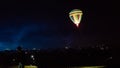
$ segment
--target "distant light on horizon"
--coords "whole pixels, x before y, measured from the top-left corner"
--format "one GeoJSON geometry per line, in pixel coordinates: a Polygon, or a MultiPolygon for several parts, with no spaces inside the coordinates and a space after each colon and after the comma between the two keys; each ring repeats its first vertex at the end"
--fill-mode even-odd
{"type": "Polygon", "coordinates": [[[25,52],[25,54],[28,54],[28,52],[25,52]]]}
{"type": "Polygon", "coordinates": [[[36,50],[36,48],[33,48],[33,50],[36,50]]]}
{"type": "Polygon", "coordinates": [[[68,45],[67,47],[66,45],[65,49],[69,49],[68,45]]]}
{"type": "Polygon", "coordinates": [[[34,58],[34,55],[31,55],[31,58],[34,58]]]}

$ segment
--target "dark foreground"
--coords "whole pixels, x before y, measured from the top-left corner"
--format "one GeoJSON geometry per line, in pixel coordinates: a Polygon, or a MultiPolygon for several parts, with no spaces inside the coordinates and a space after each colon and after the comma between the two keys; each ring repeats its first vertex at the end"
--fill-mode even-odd
{"type": "MultiPolygon", "coordinates": [[[[76,49],[68,48],[64,49],[48,50],[23,50],[19,48],[17,49],[19,50],[13,51],[15,50],[5,51],[1,51],[0,56],[0,62],[1,68],[10,68],[10,66],[20,65],[18,64],[20,63],[23,65],[21,66],[28,65],[37,65],[38,67],[39,68],[67,68],[79,66],[106,66],[103,68],[115,68],[117,67],[112,67],[117,64],[119,63],[114,63],[113,60],[113,55],[112,51],[113,52],[111,48],[106,47],[96,48],[98,47],[94,48],[96,47],[92,48],[88,48],[84,49],[85,48],[80,49],[76,49]]],[[[14,68],[13,66],[12,68],[14,68]]]]}

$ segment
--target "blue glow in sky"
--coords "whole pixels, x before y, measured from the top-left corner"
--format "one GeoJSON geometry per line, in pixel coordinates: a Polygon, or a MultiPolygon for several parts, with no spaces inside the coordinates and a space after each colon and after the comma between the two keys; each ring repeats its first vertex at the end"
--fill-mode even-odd
{"type": "Polygon", "coordinates": [[[110,41],[119,43],[120,34],[119,29],[119,11],[118,12],[116,11],[118,6],[113,7],[113,2],[109,1],[110,2],[106,1],[82,0],[46,0],[40,2],[32,1],[23,1],[19,0],[21,1],[14,1],[16,2],[9,1],[11,2],[6,1],[0,2],[1,3],[0,6],[0,50],[4,50],[5,48],[9,48],[14,49],[19,45],[20,45],[24,48],[34,48],[32,47],[41,48],[56,48],[65,46],[67,43],[67,45],[71,45],[88,46],[85,44],[89,44],[96,41],[96,40],[101,42],[102,41],[110,41]],[[79,28],[76,28],[76,27],[70,19],[69,16],[69,12],[74,9],[80,9],[82,10],[84,15],[83,16],[79,28]]]}
{"type": "MultiPolygon", "coordinates": [[[[41,21],[43,22],[38,22],[27,20],[23,20],[22,22],[18,23],[12,23],[7,26],[6,24],[2,24],[5,26],[2,28],[1,27],[0,36],[0,48],[2,49],[11,48],[9,49],[14,49],[18,46],[20,45],[21,46],[24,48],[31,48],[29,49],[34,48],[54,48],[58,47],[63,44],[63,42],[62,35],[59,34],[57,28],[58,27],[54,25],[56,24],[49,25],[45,23],[49,23],[51,22],[41,21]],[[23,22],[27,22],[25,23],[23,25],[23,22]]],[[[8,23],[10,22],[5,22],[8,23]]]]}

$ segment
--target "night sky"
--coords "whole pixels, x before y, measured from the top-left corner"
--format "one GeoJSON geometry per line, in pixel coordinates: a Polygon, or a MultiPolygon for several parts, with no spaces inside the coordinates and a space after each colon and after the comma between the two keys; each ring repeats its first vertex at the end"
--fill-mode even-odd
{"type": "Polygon", "coordinates": [[[4,1],[0,2],[0,50],[3,50],[7,48],[14,49],[18,46],[20,45],[21,46],[24,48],[38,48],[42,49],[51,48],[60,48],[66,46],[72,45],[87,46],[91,44],[91,43],[107,41],[105,42],[116,43],[120,44],[119,41],[119,34],[120,36],[119,27],[119,19],[118,15],[119,11],[118,12],[119,7],[117,3],[110,1],[105,1],[99,0],[101,1],[93,0],[55,0],[31,1],[27,0],[23,1],[21,0],[17,0],[15,1],[4,1]],[[81,9],[83,12],[83,17],[79,28],[76,27],[69,18],[69,12],[74,9],[81,9]]]}

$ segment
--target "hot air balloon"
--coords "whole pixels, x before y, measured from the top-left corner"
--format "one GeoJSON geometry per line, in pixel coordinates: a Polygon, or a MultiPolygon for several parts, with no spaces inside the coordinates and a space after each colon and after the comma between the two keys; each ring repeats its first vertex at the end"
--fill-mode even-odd
{"type": "Polygon", "coordinates": [[[79,27],[79,23],[81,22],[82,16],[83,14],[81,10],[77,9],[73,9],[69,14],[69,16],[73,23],[78,27],[79,27]]]}

